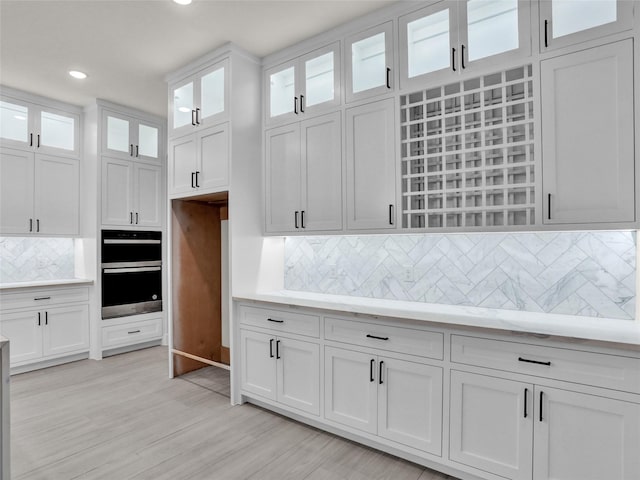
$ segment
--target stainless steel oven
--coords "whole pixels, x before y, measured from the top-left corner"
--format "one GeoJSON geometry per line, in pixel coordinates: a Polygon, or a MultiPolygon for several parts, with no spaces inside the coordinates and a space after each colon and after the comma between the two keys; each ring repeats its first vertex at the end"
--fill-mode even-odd
{"type": "Polygon", "coordinates": [[[102,318],[105,319],[158,311],[162,311],[162,243],[161,232],[151,231],[137,231],[103,230],[101,250],[102,260],[101,268],[102,274],[102,318]]]}

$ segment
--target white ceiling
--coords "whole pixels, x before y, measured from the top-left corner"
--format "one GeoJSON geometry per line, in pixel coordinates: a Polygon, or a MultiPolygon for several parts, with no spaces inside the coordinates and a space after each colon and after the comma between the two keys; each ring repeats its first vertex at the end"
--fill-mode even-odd
{"type": "Polygon", "coordinates": [[[391,3],[396,0],[194,0],[190,6],[179,6],[171,0],[0,0],[0,84],[82,106],[90,104],[97,97],[166,117],[166,85],[164,79],[167,74],[230,41],[258,56],[262,57],[391,3]],[[82,81],[71,78],[67,72],[72,69],[84,71],[90,76],[82,81]]]}

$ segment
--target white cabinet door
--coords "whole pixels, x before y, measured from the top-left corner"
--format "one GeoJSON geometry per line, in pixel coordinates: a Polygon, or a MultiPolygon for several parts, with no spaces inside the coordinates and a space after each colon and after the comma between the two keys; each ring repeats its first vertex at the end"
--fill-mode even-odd
{"type": "Polygon", "coordinates": [[[76,305],[63,307],[49,308],[41,314],[44,315],[43,342],[43,356],[58,356],[71,353],[87,351],[89,348],[89,320],[88,305],[76,305]]]}
{"type": "Polygon", "coordinates": [[[194,76],[187,79],[183,80],[176,84],[170,86],[171,95],[170,99],[168,128],[172,136],[184,133],[188,133],[192,128],[196,126],[195,119],[196,100],[195,95],[196,81],[194,76]]]}
{"type": "Polygon", "coordinates": [[[4,234],[23,234],[35,231],[35,220],[33,216],[34,200],[34,154],[18,150],[0,148],[0,232],[4,234]]]}
{"type": "Polygon", "coordinates": [[[241,386],[244,391],[250,392],[272,400],[276,400],[276,370],[275,347],[276,337],[251,331],[241,330],[241,353],[242,357],[241,376],[241,386]]]}
{"type": "Polygon", "coordinates": [[[440,456],[442,449],[442,368],[384,357],[380,357],[378,365],[378,435],[403,444],[440,456]]]}
{"type": "Polygon", "coordinates": [[[0,97],[0,140],[3,145],[11,146],[21,148],[28,148],[33,146],[33,121],[34,112],[33,108],[28,102],[24,102],[16,99],[5,97],[0,97]]]}
{"type": "Polygon", "coordinates": [[[47,108],[38,112],[37,125],[33,145],[38,152],[45,153],[75,156],[79,156],[79,150],[80,116],[63,111],[54,109],[47,108]]]}
{"type": "Polygon", "coordinates": [[[162,170],[160,166],[149,165],[145,164],[134,164],[134,177],[133,190],[132,194],[134,199],[135,213],[134,224],[141,227],[159,227],[162,223],[162,170]]]}
{"type": "Polygon", "coordinates": [[[393,98],[380,101],[346,110],[347,176],[347,227],[352,230],[365,229],[384,229],[395,228],[396,176],[396,163],[394,105],[393,98]]]}
{"type": "Polygon", "coordinates": [[[346,74],[346,97],[348,102],[390,92],[393,86],[393,71],[394,67],[393,52],[393,22],[388,22],[349,37],[345,42],[345,59],[347,67],[346,74]]]}
{"type": "Polygon", "coordinates": [[[197,153],[199,157],[196,170],[195,183],[197,189],[207,193],[228,189],[229,181],[230,162],[229,141],[229,134],[228,123],[222,124],[198,131],[197,136],[197,153]]]}
{"type": "Polygon", "coordinates": [[[142,160],[158,162],[160,159],[162,149],[160,147],[160,135],[161,127],[150,122],[139,120],[134,124],[135,142],[134,156],[136,160],[142,160]]]}
{"type": "Polygon", "coordinates": [[[340,230],[342,226],[342,152],[340,112],[301,122],[300,128],[301,140],[302,195],[300,224],[301,228],[311,231],[324,230],[340,230]]]}
{"type": "MultiPolygon", "coordinates": [[[[514,480],[531,480],[533,436],[533,385],[487,376],[451,370],[450,403],[450,460],[514,480]]],[[[565,446],[558,446],[560,455],[565,446]]]]}
{"type": "Polygon", "coordinates": [[[265,158],[266,228],[266,232],[287,232],[294,231],[300,227],[301,166],[300,161],[300,123],[289,125],[273,129],[266,132],[265,145],[266,149],[265,158]]]}
{"type": "Polygon", "coordinates": [[[194,192],[195,186],[195,173],[197,169],[197,148],[196,135],[194,134],[171,140],[169,144],[168,169],[169,185],[169,194],[174,195],[186,193],[189,194],[194,192]]]}
{"type": "Polygon", "coordinates": [[[300,74],[299,78],[301,84],[295,94],[300,95],[299,102],[300,113],[306,115],[320,111],[324,109],[336,107],[340,104],[341,93],[340,84],[340,45],[338,41],[328,46],[314,51],[300,58],[299,63],[300,74]]]}
{"type": "Polygon", "coordinates": [[[102,153],[121,158],[132,158],[134,155],[134,119],[126,115],[106,110],[102,110],[102,124],[103,128],[102,137],[102,153]]]}
{"type": "Polygon", "coordinates": [[[10,340],[10,359],[11,365],[13,365],[31,360],[42,358],[42,327],[44,323],[43,313],[35,311],[28,311],[26,312],[4,313],[0,321],[0,334],[10,340]]]}
{"type": "Polygon", "coordinates": [[[587,394],[536,386],[535,393],[536,406],[541,405],[542,410],[535,413],[534,424],[534,480],[632,480],[640,478],[640,405],[587,394]]]}
{"type": "Polygon", "coordinates": [[[316,415],[320,414],[320,372],[319,345],[286,338],[278,337],[276,341],[275,350],[277,362],[277,401],[288,406],[316,415]]]}
{"type": "Polygon", "coordinates": [[[299,113],[299,107],[297,95],[298,84],[297,79],[297,59],[269,69],[265,71],[266,103],[265,109],[267,122],[293,120],[299,113]]]}
{"type": "Polygon", "coordinates": [[[198,73],[197,94],[198,104],[196,107],[196,122],[198,126],[207,126],[215,124],[219,122],[227,111],[228,99],[228,91],[229,59],[225,59],[198,73]]]}
{"type": "Polygon", "coordinates": [[[332,421],[374,434],[377,430],[377,422],[378,408],[376,358],[372,355],[326,346],[325,351],[325,418],[332,421]]]}
{"type": "Polygon", "coordinates": [[[634,2],[626,0],[603,0],[583,2],[578,2],[567,0],[540,0],[540,43],[541,51],[558,48],[630,29],[633,25],[633,13],[634,2]]]}
{"type": "Polygon", "coordinates": [[[43,234],[56,234],[79,235],[79,223],[80,207],[79,203],[80,175],[79,160],[59,157],[55,157],[36,154],[35,159],[35,181],[34,213],[36,220],[36,232],[43,234]]]}
{"type": "Polygon", "coordinates": [[[634,128],[633,89],[633,55],[632,40],[626,40],[558,57],[541,62],[542,129],[543,143],[543,217],[546,224],[630,222],[635,221],[634,168],[634,128]]]}
{"type": "Polygon", "coordinates": [[[102,157],[102,174],[101,178],[102,188],[102,225],[132,225],[134,222],[134,208],[132,194],[133,177],[134,173],[133,163],[129,160],[120,160],[107,157],[102,157]]]}

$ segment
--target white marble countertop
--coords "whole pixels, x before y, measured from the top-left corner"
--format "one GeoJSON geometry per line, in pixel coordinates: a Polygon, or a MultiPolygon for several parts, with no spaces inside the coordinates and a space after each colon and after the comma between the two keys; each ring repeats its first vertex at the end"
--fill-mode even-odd
{"type": "Polygon", "coordinates": [[[0,290],[16,289],[21,288],[48,287],[71,285],[83,285],[94,284],[93,280],[81,278],[74,278],[72,279],[44,280],[36,281],[30,281],[10,283],[0,283],[0,290]]]}
{"type": "Polygon", "coordinates": [[[451,325],[484,328],[496,330],[573,338],[640,346],[640,322],[636,321],[517,311],[476,307],[447,305],[379,299],[282,290],[234,297],[238,301],[249,300],[354,313],[358,313],[376,316],[393,317],[451,325]]]}

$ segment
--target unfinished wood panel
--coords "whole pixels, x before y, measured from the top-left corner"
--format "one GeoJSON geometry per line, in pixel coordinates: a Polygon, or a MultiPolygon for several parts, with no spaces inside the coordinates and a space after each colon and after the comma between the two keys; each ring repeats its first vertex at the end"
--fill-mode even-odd
{"type": "MultiPolygon", "coordinates": [[[[221,334],[221,272],[220,205],[201,202],[174,200],[172,204],[172,258],[173,280],[173,348],[213,361],[220,362],[221,334]]],[[[174,354],[174,375],[179,375],[206,366],[206,364],[174,354]]]]}

